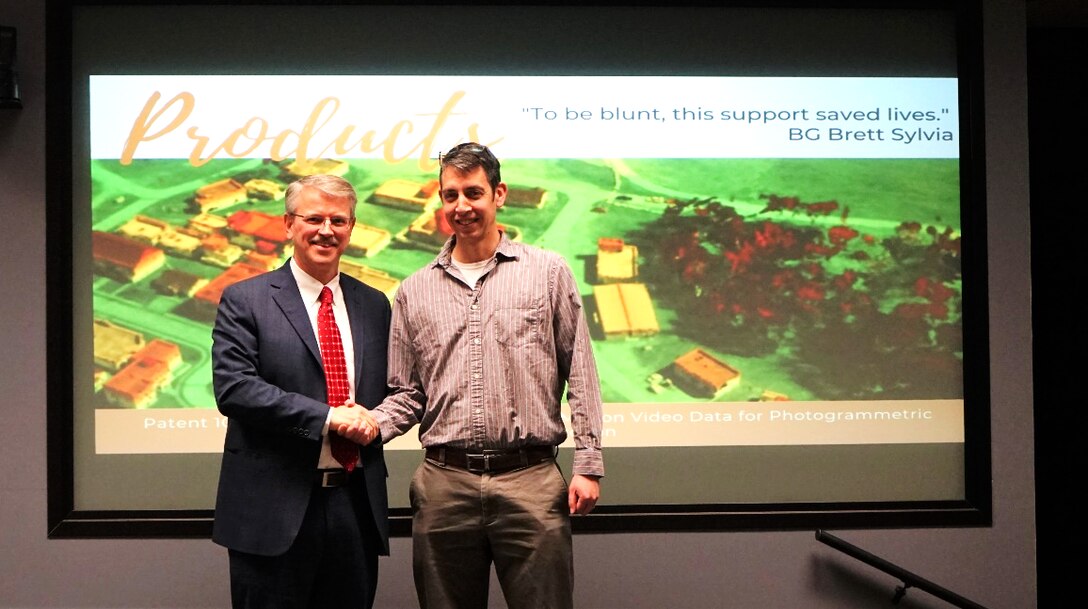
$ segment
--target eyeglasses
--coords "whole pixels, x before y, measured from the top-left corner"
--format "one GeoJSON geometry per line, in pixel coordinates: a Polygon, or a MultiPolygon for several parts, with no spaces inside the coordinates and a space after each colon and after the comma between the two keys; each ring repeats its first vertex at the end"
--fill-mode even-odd
{"type": "Polygon", "coordinates": [[[463,143],[451,148],[447,153],[439,153],[439,161],[442,162],[444,158],[463,151],[478,155],[487,156],[490,152],[488,148],[482,145],[474,143],[463,143]]]}
{"type": "Polygon", "coordinates": [[[352,218],[340,216],[332,216],[328,217],[319,215],[305,215],[289,212],[286,213],[288,215],[301,218],[304,223],[313,227],[322,227],[327,221],[333,229],[345,228],[350,225],[352,218]]]}

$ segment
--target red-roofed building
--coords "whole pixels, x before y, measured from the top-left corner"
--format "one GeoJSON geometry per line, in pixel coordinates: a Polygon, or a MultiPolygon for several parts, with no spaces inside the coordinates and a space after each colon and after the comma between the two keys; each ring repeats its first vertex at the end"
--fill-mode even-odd
{"type": "Polygon", "coordinates": [[[170,375],[169,370],[164,363],[151,359],[136,359],[106,382],[103,387],[104,395],[109,402],[121,407],[141,409],[145,408],[153,402],[157,396],[159,388],[169,380],[170,375]]]}
{"type": "Polygon", "coordinates": [[[180,348],[175,344],[161,339],[153,339],[131,358],[131,362],[104,384],[104,394],[108,401],[119,406],[138,409],[145,408],[155,400],[161,387],[168,385],[172,379],[172,372],[181,362],[180,348]]]}
{"type": "Polygon", "coordinates": [[[136,358],[146,357],[164,363],[171,370],[175,369],[181,362],[181,358],[180,349],[177,344],[161,339],[156,338],[151,340],[143,349],[134,356],[136,358]]]}
{"type": "Polygon", "coordinates": [[[742,373],[704,350],[696,348],[673,361],[674,379],[676,384],[695,396],[711,398],[715,397],[738,384],[742,373]]]}
{"type": "Polygon", "coordinates": [[[266,272],[264,269],[244,263],[235,263],[197,292],[189,302],[191,306],[187,309],[196,317],[208,320],[214,320],[222,292],[229,286],[237,282],[266,272]]]}
{"type": "Polygon", "coordinates": [[[245,254],[242,260],[245,264],[263,269],[267,271],[273,270],[282,264],[279,254],[265,254],[254,251],[250,251],[245,254]]]}
{"type": "Polygon", "coordinates": [[[598,239],[598,250],[606,252],[621,252],[624,247],[624,242],[622,238],[608,237],[602,237],[598,239]]]}
{"type": "Polygon", "coordinates": [[[227,220],[227,230],[231,237],[232,242],[244,248],[253,249],[263,254],[278,253],[282,252],[284,245],[288,242],[283,217],[255,211],[243,211],[232,213],[227,220]]]}
{"type": "Polygon", "coordinates": [[[94,230],[92,236],[93,268],[100,274],[127,282],[136,282],[160,268],[165,263],[165,254],[161,249],[131,240],[123,236],[94,230]]]}

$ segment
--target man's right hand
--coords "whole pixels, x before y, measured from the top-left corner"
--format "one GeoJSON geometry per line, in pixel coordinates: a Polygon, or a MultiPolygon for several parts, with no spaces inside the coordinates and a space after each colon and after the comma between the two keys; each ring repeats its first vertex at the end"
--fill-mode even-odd
{"type": "Polygon", "coordinates": [[[343,406],[332,408],[329,429],[346,438],[361,445],[366,445],[372,442],[379,434],[378,425],[367,409],[347,401],[343,406]]]}

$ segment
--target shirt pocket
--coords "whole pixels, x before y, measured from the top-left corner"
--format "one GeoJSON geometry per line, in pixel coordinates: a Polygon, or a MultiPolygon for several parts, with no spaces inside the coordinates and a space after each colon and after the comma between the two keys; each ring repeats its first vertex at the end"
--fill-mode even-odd
{"type": "Polygon", "coordinates": [[[492,326],[497,342],[509,348],[539,344],[543,321],[543,313],[540,306],[533,307],[512,307],[496,309],[492,316],[492,326]]]}

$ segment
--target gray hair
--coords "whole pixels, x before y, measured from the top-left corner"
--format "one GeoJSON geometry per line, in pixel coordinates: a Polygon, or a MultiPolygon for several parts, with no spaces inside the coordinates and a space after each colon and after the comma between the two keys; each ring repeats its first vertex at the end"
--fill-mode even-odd
{"type": "Polygon", "coordinates": [[[329,197],[348,199],[352,212],[352,217],[355,217],[355,209],[357,202],[357,194],[352,184],[343,178],[334,175],[324,174],[315,174],[298,179],[289,185],[285,194],[285,212],[294,214],[297,207],[297,199],[305,187],[315,188],[329,197]]]}

